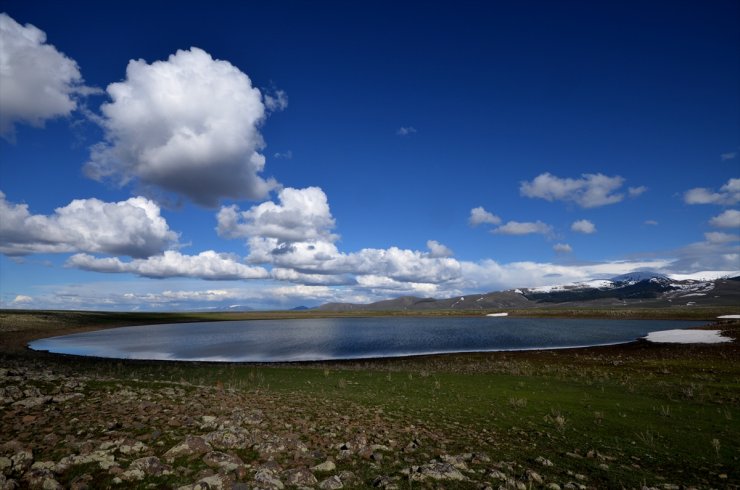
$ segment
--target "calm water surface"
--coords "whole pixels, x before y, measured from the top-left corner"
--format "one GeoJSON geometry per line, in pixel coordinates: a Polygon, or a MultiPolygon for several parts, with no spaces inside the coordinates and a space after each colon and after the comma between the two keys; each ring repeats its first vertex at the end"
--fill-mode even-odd
{"type": "Polygon", "coordinates": [[[699,322],[678,321],[498,318],[485,317],[465,318],[384,318],[365,318],[230,321],[136,326],[82,333],[37,340],[28,345],[33,349],[61,353],[111,358],[239,362],[267,362],[350,359],[443,353],[556,348],[613,344],[632,341],[652,331],[691,327],[699,322]]]}

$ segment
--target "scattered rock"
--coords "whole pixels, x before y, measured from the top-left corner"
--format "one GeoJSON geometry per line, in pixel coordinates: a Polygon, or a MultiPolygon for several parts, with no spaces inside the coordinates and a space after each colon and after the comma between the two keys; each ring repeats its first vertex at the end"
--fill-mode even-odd
{"type": "Polygon", "coordinates": [[[230,476],[218,474],[220,475],[213,475],[205,477],[192,484],[178,488],[178,490],[231,490],[234,483],[230,476]]]}
{"type": "Polygon", "coordinates": [[[547,467],[552,467],[553,463],[548,459],[541,456],[538,456],[534,461],[541,465],[547,467]]]}
{"type": "Polygon", "coordinates": [[[249,441],[249,434],[242,430],[235,428],[228,428],[215,431],[208,434],[204,437],[205,441],[213,447],[213,448],[223,450],[234,449],[252,445],[252,441],[249,441]]]}
{"type": "Polygon", "coordinates": [[[413,467],[409,473],[409,479],[420,481],[430,478],[434,480],[449,480],[462,481],[467,479],[456,467],[449,463],[443,462],[435,462],[433,463],[413,467]]]}
{"type": "Polygon", "coordinates": [[[267,489],[271,490],[275,489],[280,490],[284,488],[284,484],[282,482],[277,476],[274,471],[264,468],[257,470],[253,478],[253,479],[260,489],[267,489]]]}
{"type": "Polygon", "coordinates": [[[204,438],[196,436],[187,436],[183,442],[173,447],[164,454],[164,459],[168,462],[172,463],[176,458],[183,457],[190,459],[195,459],[211,451],[211,446],[204,438]]]}
{"type": "Polygon", "coordinates": [[[33,453],[27,450],[22,450],[13,455],[11,459],[12,465],[12,471],[19,475],[24,473],[32,466],[33,462],[33,453]]]}
{"type": "Polygon", "coordinates": [[[63,488],[60,483],[56,481],[54,475],[51,470],[42,468],[38,468],[34,469],[31,469],[24,474],[22,478],[24,485],[31,489],[48,490],[55,490],[63,488]]]}
{"type": "Polygon", "coordinates": [[[154,456],[146,457],[135,460],[129,465],[129,470],[140,470],[145,474],[151,476],[157,476],[171,474],[171,467],[163,464],[160,459],[154,456]]]}
{"type": "Polygon", "coordinates": [[[234,471],[245,464],[239,457],[224,453],[222,452],[214,451],[206,454],[203,458],[203,462],[210,467],[220,469],[222,469],[227,472],[234,471]]]}
{"type": "Polygon", "coordinates": [[[328,460],[311,468],[313,471],[324,472],[330,472],[335,470],[336,466],[334,462],[330,460],[328,460]]]}
{"type": "Polygon", "coordinates": [[[52,398],[51,396],[32,396],[16,402],[12,404],[15,407],[27,408],[32,408],[51,402],[52,398]]]}
{"type": "Polygon", "coordinates": [[[373,487],[380,488],[387,490],[397,490],[398,487],[394,480],[387,476],[382,475],[375,478],[372,483],[373,487]]]}
{"type": "Polygon", "coordinates": [[[526,475],[527,473],[527,478],[528,480],[537,484],[542,484],[543,482],[543,478],[536,472],[532,470],[527,470],[526,475]]]}
{"type": "Polygon", "coordinates": [[[284,471],[282,474],[282,478],[287,485],[298,486],[312,486],[318,483],[318,481],[311,471],[306,468],[297,468],[284,471]]]}
{"type": "Polygon", "coordinates": [[[327,490],[332,490],[339,489],[343,488],[343,484],[340,478],[336,474],[324,480],[319,484],[319,488],[327,490]]]}

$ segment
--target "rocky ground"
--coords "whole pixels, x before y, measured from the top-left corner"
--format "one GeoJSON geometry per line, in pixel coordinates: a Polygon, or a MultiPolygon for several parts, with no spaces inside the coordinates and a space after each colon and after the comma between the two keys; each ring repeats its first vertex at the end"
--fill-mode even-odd
{"type": "MultiPolygon", "coordinates": [[[[115,380],[92,376],[74,376],[41,368],[7,366],[0,369],[0,401],[3,410],[1,424],[4,442],[0,446],[0,487],[48,489],[122,487],[208,489],[354,488],[358,487],[399,488],[400,484],[423,487],[508,488],[525,489],[534,484],[548,488],[588,488],[587,477],[574,473],[570,481],[552,478],[549,471],[553,464],[543,456],[537,459],[537,466],[527,467],[512,461],[499,461],[482,451],[451,455],[437,449],[445,446],[444,438],[422,426],[409,425],[387,418],[381,409],[373,410],[351,404],[335,406],[331,400],[285,398],[278,394],[252,393],[218,387],[204,387],[182,382],[127,381],[125,386],[115,380]]],[[[593,454],[573,457],[599,457],[608,465],[608,459],[593,454]]]]}

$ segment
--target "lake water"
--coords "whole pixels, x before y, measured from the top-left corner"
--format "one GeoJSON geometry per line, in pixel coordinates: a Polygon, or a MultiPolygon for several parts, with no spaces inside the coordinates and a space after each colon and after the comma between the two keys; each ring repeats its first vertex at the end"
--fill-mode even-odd
{"type": "Polygon", "coordinates": [[[29,348],[59,353],[110,358],[164,360],[238,362],[272,362],[371,358],[446,353],[561,348],[615,344],[632,341],[653,331],[691,327],[699,322],[628,320],[550,319],[473,317],[455,318],[374,318],[356,318],[269,320],[187,323],[125,327],[42,339],[31,342],[29,348]]]}

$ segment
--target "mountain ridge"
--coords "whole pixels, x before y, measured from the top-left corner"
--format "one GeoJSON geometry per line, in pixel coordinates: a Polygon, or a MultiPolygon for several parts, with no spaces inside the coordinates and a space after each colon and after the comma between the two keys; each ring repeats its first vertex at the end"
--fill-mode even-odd
{"type": "Polygon", "coordinates": [[[706,306],[729,306],[740,305],[740,273],[732,273],[727,277],[712,280],[674,279],[662,274],[647,272],[640,272],[616,276],[610,279],[535,288],[521,288],[437,299],[412,296],[404,296],[366,304],[346,303],[327,303],[315,308],[320,311],[409,311],[521,309],[561,306],[582,307],[595,306],[602,307],[636,305],[643,307],[706,306]]]}

